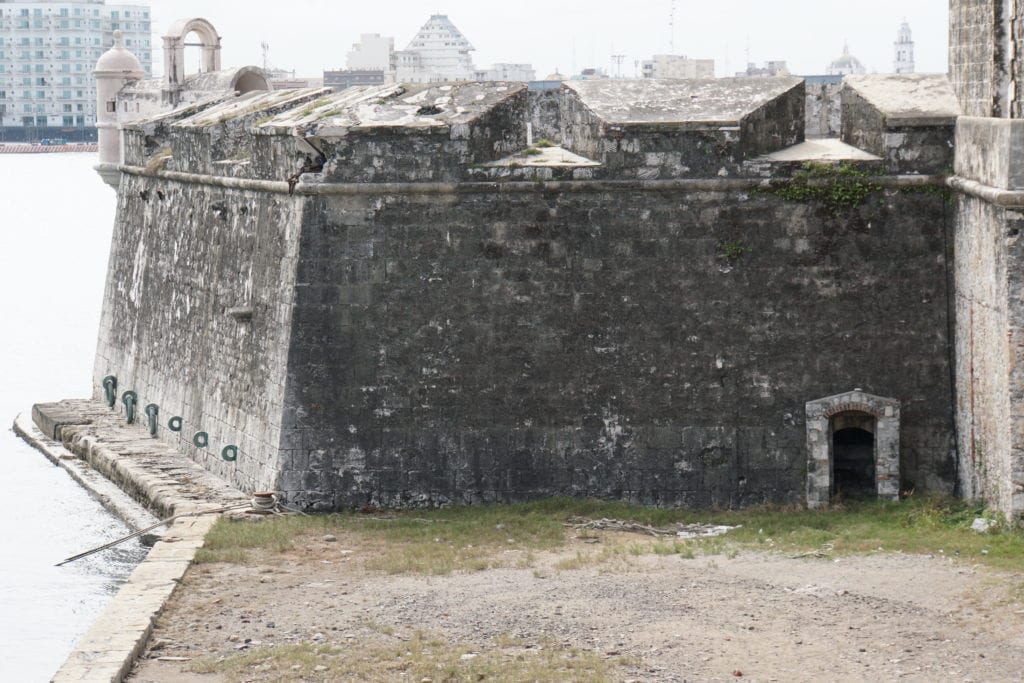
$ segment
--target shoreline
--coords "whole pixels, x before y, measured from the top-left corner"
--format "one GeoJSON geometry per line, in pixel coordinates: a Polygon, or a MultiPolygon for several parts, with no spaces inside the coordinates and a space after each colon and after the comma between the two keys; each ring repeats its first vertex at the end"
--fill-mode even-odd
{"type": "Polygon", "coordinates": [[[154,623],[194,559],[195,554],[225,506],[248,502],[246,497],[160,442],[152,439],[139,425],[125,425],[118,414],[96,401],[83,400],[33,405],[33,425],[22,414],[15,420],[14,432],[51,461],[65,470],[107,509],[137,528],[158,521],[145,507],[155,511],[162,519],[177,516],[82,636],[51,680],[55,682],[72,681],[122,681],[129,673],[152,633],[154,623]]]}
{"type": "Polygon", "coordinates": [[[53,154],[58,153],[98,153],[98,144],[92,143],[57,145],[46,146],[26,143],[24,144],[0,143],[0,154],[44,154],[49,153],[53,154]]]}
{"type": "Polygon", "coordinates": [[[23,414],[18,414],[13,422],[12,429],[15,435],[41,454],[54,465],[62,469],[80,486],[84,489],[106,510],[133,529],[139,529],[156,523],[159,519],[144,506],[132,498],[119,487],[68,450],[61,444],[49,438],[29,419],[23,414]]]}

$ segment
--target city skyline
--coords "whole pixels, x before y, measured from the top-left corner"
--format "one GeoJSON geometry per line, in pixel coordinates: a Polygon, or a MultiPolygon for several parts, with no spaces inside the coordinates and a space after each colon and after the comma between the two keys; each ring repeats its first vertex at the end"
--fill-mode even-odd
{"type": "MultiPolygon", "coordinates": [[[[822,74],[847,43],[869,72],[893,71],[893,45],[902,20],[908,21],[914,33],[918,72],[945,72],[948,7],[937,0],[864,0],[853,14],[841,15],[835,10],[846,10],[846,3],[791,0],[772,4],[743,0],[731,3],[728,11],[707,9],[681,0],[676,2],[674,30],[669,30],[670,0],[639,0],[623,12],[622,5],[603,1],[557,0],[542,2],[527,0],[512,6],[494,4],[481,11],[481,3],[455,0],[432,7],[404,0],[368,6],[338,5],[320,0],[299,0],[288,5],[291,10],[268,23],[266,15],[250,13],[251,4],[236,0],[223,0],[213,3],[190,0],[152,0],[154,31],[158,37],[172,21],[189,15],[209,18],[224,37],[225,65],[262,64],[261,42],[268,42],[270,65],[304,76],[317,76],[325,69],[344,67],[346,51],[365,32],[394,37],[397,49],[405,46],[432,13],[447,14],[475,46],[474,63],[531,62],[539,79],[556,70],[569,75],[589,66],[613,72],[611,54],[627,55],[621,69],[622,76],[640,76],[640,62],[657,54],[683,54],[693,58],[714,59],[718,77],[745,69],[747,61],[785,60],[793,74],[822,74]]],[[[158,40],[154,42],[154,64],[163,64],[158,40]]]]}

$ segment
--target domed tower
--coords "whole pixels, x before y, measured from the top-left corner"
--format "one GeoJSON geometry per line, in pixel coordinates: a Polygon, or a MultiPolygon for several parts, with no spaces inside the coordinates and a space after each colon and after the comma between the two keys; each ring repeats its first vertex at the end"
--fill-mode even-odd
{"type": "Polygon", "coordinates": [[[827,70],[827,75],[841,75],[862,74],[866,73],[866,69],[858,59],[850,53],[848,43],[844,43],[843,52],[841,56],[831,62],[827,70]]]}
{"type": "Polygon", "coordinates": [[[914,58],[914,43],[912,39],[912,33],[908,23],[905,20],[901,25],[898,32],[897,40],[894,44],[894,73],[914,73],[915,69],[914,58]]]}
{"type": "Polygon", "coordinates": [[[116,189],[119,185],[120,173],[116,168],[121,161],[121,141],[118,127],[117,94],[125,85],[141,80],[144,76],[143,68],[138,58],[123,45],[122,31],[114,31],[114,45],[97,60],[94,71],[97,97],[97,118],[99,157],[99,163],[95,168],[106,183],[116,189]]]}

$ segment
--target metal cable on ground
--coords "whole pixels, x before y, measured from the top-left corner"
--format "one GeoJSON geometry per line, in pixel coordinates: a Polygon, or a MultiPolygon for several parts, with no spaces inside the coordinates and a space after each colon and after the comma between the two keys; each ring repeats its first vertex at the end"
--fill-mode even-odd
{"type": "Polygon", "coordinates": [[[252,504],[247,502],[210,510],[179,514],[160,521],[155,524],[103,545],[68,558],[56,564],[57,567],[84,558],[142,535],[159,527],[168,525],[179,519],[191,517],[196,517],[208,514],[217,514],[248,507],[252,504]]]}

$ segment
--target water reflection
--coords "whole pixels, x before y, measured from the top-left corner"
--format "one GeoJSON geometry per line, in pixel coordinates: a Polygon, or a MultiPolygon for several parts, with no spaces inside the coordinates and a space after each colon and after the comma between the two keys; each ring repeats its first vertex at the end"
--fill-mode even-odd
{"type": "Polygon", "coordinates": [[[95,154],[0,155],[0,178],[5,179],[0,214],[0,316],[6,330],[0,339],[0,461],[5,476],[0,514],[0,667],[5,681],[46,681],[66,657],[68,651],[146,551],[135,541],[59,568],[54,566],[60,560],[128,533],[127,527],[106,512],[72,479],[18,439],[8,428],[17,413],[28,411],[33,402],[88,395],[116,196],[91,170],[95,154]]]}

